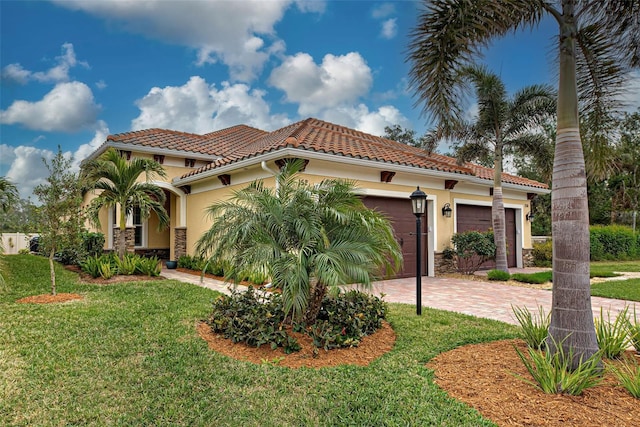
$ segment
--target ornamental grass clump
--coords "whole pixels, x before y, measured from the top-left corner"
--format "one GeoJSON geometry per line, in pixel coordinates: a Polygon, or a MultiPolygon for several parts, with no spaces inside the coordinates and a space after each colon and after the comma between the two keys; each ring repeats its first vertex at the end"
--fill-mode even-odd
{"type": "Polygon", "coordinates": [[[629,319],[627,326],[630,341],[634,348],[635,348],[636,352],[640,353],[640,323],[636,315],[635,304],[634,306],[633,320],[629,319]]]}
{"type": "Polygon", "coordinates": [[[519,357],[534,380],[534,382],[515,374],[519,378],[548,394],[558,394],[581,395],[585,389],[598,385],[603,379],[601,364],[602,354],[600,350],[586,360],[580,358],[575,369],[571,369],[574,354],[571,348],[567,354],[563,348],[562,343],[558,344],[554,343],[556,352],[544,352],[528,347],[528,359],[517,347],[515,349],[519,357]]]}
{"type": "Polygon", "coordinates": [[[495,281],[508,281],[510,278],[510,274],[507,272],[500,270],[494,270],[496,269],[488,271],[487,276],[488,280],[495,281]]]}
{"type": "Polygon", "coordinates": [[[600,317],[595,319],[595,329],[599,348],[605,358],[612,359],[618,359],[630,344],[628,333],[629,320],[627,315],[628,307],[625,307],[618,315],[612,323],[610,314],[607,310],[607,319],[605,320],[602,307],[600,310],[600,317]]]}
{"type": "Polygon", "coordinates": [[[541,350],[545,348],[545,341],[547,336],[551,318],[550,317],[550,313],[545,314],[543,307],[539,306],[538,311],[538,315],[534,316],[526,307],[521,308],[512,306],[512,310],[523,331],[525,341],[529,347],[537,350],[541,350]]]}
{"type": "Polygon", "coordinates": [[[640,365],[636,362],[631,360],[627,360],[621,364],[619,368],[618,368],[610,364],[610,369],[614,374],[622,386],[635,398],[640,398],[640,365]]]}

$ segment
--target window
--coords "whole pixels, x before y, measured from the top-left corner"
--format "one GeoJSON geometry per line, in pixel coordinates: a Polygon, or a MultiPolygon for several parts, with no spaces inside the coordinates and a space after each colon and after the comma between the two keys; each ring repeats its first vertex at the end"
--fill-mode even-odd
{"type": "Polygon", "coordinates": [[[154,155],[154,161],[155,161],[160,164],[163,164],[164,162],[165,156],[163,155],[156,155],[158,154],[154,155]]]}
{"type": "Polygon", "coordinates": [[[135,228],[134,232],[135,240],[134,246],[137,247],[143,246],[143,223],[140,208],[136,207],[133,213],[133,224],[135,228]]]}
{"type": "Polygon", "coordinates": [[[194,167],[196,162],[195,159],[191,159],[187,158],[185,160],[185,167],[194,167]]]}
{"type": "MultiPolygon", "coordinates": [[[[134,247],[141,247],[145,246],[144,229],[145,231],[145,223],[142,219],[140,208],[136,207],[133,211],[134,242],[134,247]]],[[[119,228],[119,218],[116,214],[116,210],[115,205],[112,209],[113,225],[114,230],[119,228]]]]}

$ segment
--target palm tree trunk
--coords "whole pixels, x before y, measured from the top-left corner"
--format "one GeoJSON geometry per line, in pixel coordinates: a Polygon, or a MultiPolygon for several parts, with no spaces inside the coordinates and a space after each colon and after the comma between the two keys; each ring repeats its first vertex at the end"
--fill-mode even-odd
{"type": "Polygon", "coordinates": [[[328,290],[327,285],[322,282],[316,282],[310,297],[308,309],[305,318],[305,324],[308,326],[315,324],[321,308],[322,306],[322,302],[328,290]]]}
{"type": "Polygon", "coordinates": [[[118,236],[118,257],[123,261],[126,250],[126,217],[125,213],[124,206],[121,205],[120,212],[119,228],[120,230],[118,236]]]}
{"type": "Polygon", "coordinates": [[[55,296],[56,294],[56,280],[54,264],[54,259],[55,251],[53,247],[52,248],[49,255],[50,275],[52,288],[51,289],[51,294],[55,296]]]}
{"type": "Polygon", "coordinates": [[[494,241],[496,248],[495,268],[505,272],[509,272],[507,259],[506,242],[506,236],[505,213],[502,189],[501,181],[502,169],[502,145],[500,141],[500,135],[495,148],[494,171],[494,184],[492,204],[492,221],[494,237],[494,241]]]}
{"type": "Polygon", "coordinates": [[[584,158],[579,129],[575,52],[575,38],[576,24],[573,17],[573,1],[564,2],[563,19],[560,30],[560,64],[558,106],[558,124],[553,171],[552,208],[553,264],[553,284],[551,322],[547,344],[550,351],[556,352],[555,344],[562,344],[565,354],[572,350],[574,356],[572,364],[574,369],[581,357],[584,360],[597,352],[598,348],[594,325],[590,294],[590,242],[586,178],[584,158]]]}

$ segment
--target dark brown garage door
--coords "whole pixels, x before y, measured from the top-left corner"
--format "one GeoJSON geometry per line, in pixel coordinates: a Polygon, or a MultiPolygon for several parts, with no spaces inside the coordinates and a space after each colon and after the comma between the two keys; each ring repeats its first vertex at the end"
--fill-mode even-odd
{"type": "MultiPolygon", "coordinates": [[[[459,204],[456,205],[457,213],[457,233],[468,231],[486,231],[492,228],[491,213],[491,207],[459,204]]],[[[517,267],[515,213],[515,209],[507,208],[505,210],[506,227],[507,249],[507,261],[509,267],[517,267]]],[[[485,263],[480,267],[483,269],[490,269],[495,267],[493,260],[485,263]]]]}
{"type": "MultiPolygon", "coordinates": [[[[385,214],[391,220],[395,233],[396,237],[402,249],[404,261],[403,268],[397,273],[396,277],[415,277],[416,273],[416,218],[412,212],[410,199],[399,199],[368,196],[363,199],[364,204],[371,209],[375,209],[385,214]]],[[[426,214],[422,218],[422,234],[421,238],[422,248],[422,265],[421,270],[423,276],[427,273],[426,264],[426,239],[427,219],[426,214]]]]}

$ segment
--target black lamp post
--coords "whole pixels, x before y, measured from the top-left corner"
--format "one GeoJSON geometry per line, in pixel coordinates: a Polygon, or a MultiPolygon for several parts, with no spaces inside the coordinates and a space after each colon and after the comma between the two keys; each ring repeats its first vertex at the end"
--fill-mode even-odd
{"type": "Polygon", "coordinates": [[[416,241],[417,245],[416,254],[417,258],[416,277],[416,291],[417,295],[416,304],[416,309],[417,315],[421,315],[421,260],[422,256],[421,253],[421,218],[425,211],[425,209],[427,194],[420,190],[419,185],[416,190],[410,196],[413,213],[416,217],[416,241]]]}

